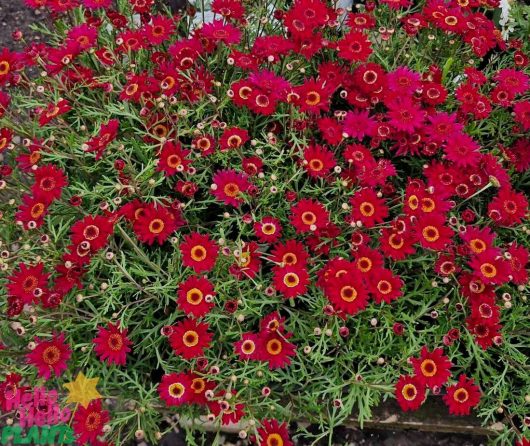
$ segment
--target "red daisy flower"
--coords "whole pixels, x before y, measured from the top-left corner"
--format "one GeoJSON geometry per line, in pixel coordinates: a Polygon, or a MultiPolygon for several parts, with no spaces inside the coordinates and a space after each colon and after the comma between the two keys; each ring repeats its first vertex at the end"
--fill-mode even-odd
{"type": "Polygon", "coordinates": [[[350,202],[352,206],[352,212],[351,216],[353,221],[360,221],[366,228],[371,228],[377,224],[383,222],[386,217],[388,217],[389,212],[384,199],[378,197],[377,193],[371,189],[366,188],[357,192],[351,197],[350,202]]]}
{"type": "Polygon", "coordinates": [[[266,419],[260,422],[261,426],[257,431],[259,438],[258,446],[293,446],[293,443],[290,441],[287,423],[279,424],[277,420],[273,419],[266,419]]]}
{"type": "Polygon", "coordinates": [[[96,160],[99,160],[102,156],[104,151],[111,142],[114,141],[117,135],[119,127],[119,119],[113,119],[108,122],[100,127],[99,133],[97,137],[92,138],[86,142],[83,148],[85,152],[96,152],[96,160]]]}
{"type": "Polygon", "coordinates": [[[411,361],[414,369],[415,375],[420,384],[431,388],[440,387],[445,384],[451,375],[450,369],[452,365],[447,356],[443,355],[443,348],[437,348],[430,352],[425,345],[421,351],[419,358],[412,358],[411,361]]]}
{"type": "Polygon", "coordinates": [[[44,218],[48,212],[48,205],[47,200],[42,199],[38,196],[34,196],[26,194],[22,198],[23,202],[19,207],[15,217],[17,222],[21,222],[25,230],[40,228],[44,222],[44,218]]]}
{"type": "Polygon", "coordinates": [[[159,45],[166,41],[171,37],[175,30],[175,26],[174,22],[171,18],[160,15],[151,16],[151,22],[143,27],[142,31],[147,41],[152,45],[159,45]]]}
{"type": "Polygon", "coordinates": [[[337,278],[331,279],[327,283],[325,291],[326,296],[335,309],[352,316],[356,314],[367,307],[369,296],[360,274],[355,272],[349,271],[349,272],[337,278]]]}
{"type": "MultiPolygon", "coordinates": [[[[222,425],[228,425],[236,423],[245,416],[244,408],[244,404],[237,402],[229,403],[224,397],[227,391],[223,390],[216,394],[214,400],[208,402],[208,407],[215,417],[220,419],[222,425]]],[[[234,397],[230,401],[238,401],[236,390],[232,389],[231,393],[234,397]]]]}
{"type": "Polygon", "coordinates": [[[330,170],[336,165],[336,161],[333,152],[325,147],[318,145],[311,145],[304,150],[303,155],[303,163],[304,167],[310,176],[314,178],[327,176],[330,170]]]}
{"type": "Polygon", "coordinates": [[[163,171],[166,177],[174,175],[178,172],[182,173],[187,171],[190,162],[187,158],[190,152],[189,150],[184,150],[179,142],[166,141],[163,145],[158,157],[157,171],[163,171]]]}
{"type": "Polygon", "coordinates": [[[511,271],[509,262],[501,256],[499,256],[495,249],[490,249],[476,255],[470,260],[469,265],[473,270],[475,275],[480,278],[483,283],[488,284],[502,285],[510,280],[510,275],[511,271]]]}
{"type": "Polygon", "coordinates": [[[261,349],[262,346],[261,341],[261,334],[250,333],[243,333],[241,340],[234,343],[235,353],[243,360],[263,360],[263,355],[261,349]]]}
{"type": "Polygon", "coordinates": [[[208,400],[205,393],[209,390],[212,391],[217,385],[217,383],[208,380],[200,376],[193,372],[189,372],[189,376],[191,380],[191,388],[193,391],[190,402],[198,404],[203,405],[207,404],[208,400]]]}
{"type": "MultiPolygon", "coordinates": [[[[343,122],[343,128],[344,134],[348,137],[355,138],[361,141],[366,136],[371,137],[375,135],[377,121],[369,114],[368,110],[356,110],[354,111],[348,111],[343,122]]],[[[356,161],[356,158],[352,158],[352,161],[356,161]]],[[[345,158],[349,161],[348,157],[345,158]]]]}
{"type": "Polygon", "coordinates": [[[417,220],[415,228],[414,227],[415,234],[421,246],[438,251],[442,250],[445,246],[451,242],[451,239],[454,234],[453,230],[446,226],[444,217],[440,215],[431,215],[429,214],[417,220]]]}
{"type": "Polygon", "coordinates": [[[10,52],[8,48],[3,48],[0,54],[0,87],[11,80],[13,71],[15,71],[16,59],[16,54],[11,52],[10,52]]]}
{"type": "Polygon", "coordinates": [[[488,204],[488,216],[499,225],[512,226],[516,224],[520,224],[522,220],[528,212],[528,202],[524,194],[516,192],[507,187],[500,188],[498,195],[488,204]]]}
{"type": "Polygon", "coordinates": [[[304,246],[301,242],[294,240],[288,240],[283,244],[277,243],[271,251],[271,256],[270,260],[282,266],[295,266],[299,268],[305,267],[309,256],[304,246]]]}
{"type": "Polygon", "coordinates": [[[219,144],[222,151],[233,149],[237,149],[243,146],[250,139],[247,131],[236,127],[225,129],[219,140],[219,144]]]}
{"type": "Polygon", "coordinates": [[[10,373],[5,376],[4,381],[0,382],[0,409],[4,412],[9,412],[14,409],[16,405],[21,399],[21,395],[25,395],[24,394],[29,387],[20,386],[20,382],[22,379],[22,377],[16,373],[10,373]]]}
{"type": "Polygon", "coordinates": [[[379,238],[381,252],[386,256],[395,260],[402,260],[415,252],[413,236],[409,233],[400,233],[392,228],[383,228],[380,239],[379,238]]]}
{"type": "Polygon", "coordinates": [[[208,24],[203,25],[200,29],[200,35],[216,43],[220,41],[228,45],[234,45],[238,43],[241,39],[241,31],[230,23],[226,23],[222,20],[216,20],[208,24]]]}
{"type": "Polygon", "coordinates": [[[183,265],[190,267],[197,273],[210,271],[214,268],[218,253],[218,247],[215,242],[211,241],[208,235],[203,235],[195,232],[186,236],[180,246],[180,250],[183,257],[183,265]]]}
{"type": "Polygon", "coordinates": [[[249,189],[251,185],[246,174],[237,171],[232,169],[217,171],[213,178],[213,182],[211,189],[212,194],[220,201],[228,205],[239,207],[244,201],[242,194],[246,193],[249,189]]]}
{"type": "Polygon", "coordinates": [[[166,403],[166,406],[170,407],[179,406],[188,403],[193,397],[192,381],[187,373],[171,373],[163,376],[158,388],[159,397],[166,403]]]}
{"type": "Polygon", "coordinates": [[[36,346],[26,357],[27,363],[37,367],[39,376],[49,380],[52,373],[56,376],[60,376],[67,368],[67,362],[70,358],[72,353],[70,346],[65,341],[65,335],[62,333],[58,335],[53,335],[52,339],[47,341],[35,338],[36,346]]]}
{"type": "Polygon", "coordinates": [[[451,135],[444,149],[447,159],[453,162],[456,166],[465,168],[468,167],[475,167],[479,163],[481,156],[479,151],[480,145],[469,136],[463,133],[458,133],[451,135]]]}
{"type": "Polygon", "coordinates": [[[207,279],[203,277],[196,277],[192,276],[180,284],[177,294],[178,296],[177,303],[180,309],[188,315],[199,317],[206,315],[214,306],[214,302],[215,292],[212,283],[207,279]]]}
{"type": "Polygon", "coordinates": [[[173,213],[163,206],[151,203],[144,206],[140,214],[133,223],[133,228],[136,235],[141,242],[151,245],[156,241],[161,246],[177,228],[177,223],[173,213]]]}
{"type": "Polygon", "coordinates": [[[14,134],[12,130],[5,128],[1,128],[0,131],[0,153],[2,153],[9,145],[12,141],[14,134]]]}
{"type": "Polygon", "coordinates": [[[460,238],[467,244],[470,250],[473,255],[477,255],[482,253],[488,250],[495,249],[493,244],[496,237],[496,234],[492,232],[490,228],[486,227],[481,229],[475,226],[466,226],[465,231],[459,233],[460,238]]]}
{"type": "Polygon", "coordinates": [[[341,40],[337,43],[338,53],[339,57],[351,62],[361,61],[365,61],[372,52],[371,43],[367,36],[362,31],[352,30],[341,40]]]}
{"type": "Polygon", "coordinates": [[[75,412],[73,419],[73,427],[74,431],[77,435],[77,444],[95,444],[97,437],[103,434],[103,429],[105,425],[110,419],[108,411],[102,410],[101,402],[100,398],[95,400],[92,400],[86,408],[80,405],[75,412]]]}
{"type": "Polygon", "coordinates": [[[215,152],[216,143],[214,139],[211,135],[201,135],[194,138],[192,142],[191,147],[196,149],[200,151],[202,156],[206,156],[211,154],[215,152]]]}
{"type": "Polygon", "coordinates": [[[401,375],[396,384],[395,391],[395,395],[398,403],[403,411],[413,411],[418,409],[423,403],[425,399],[425,388],[416,377],[401,375]]]}
{"type": "Polygon", "coordinates": [[[23,263],[18,263],[19,270],[8,277],[7,291],[9,296],[21,300],[25,304],[30,304],[34,302],[36,298],[44,294],[47,290],[47,288],[49,273],[44,272],[44,264],[41,262],[33,266],[28,266],[23,263]]]}
{"type": "Polygon", "coordinates": [[[297,233],[312,232],[325,228],[329,223],[329,214],[324,207],[319,201],[311,199],[303,199],[291,207],[291,222],[295,228],[297,233]]]}
{"type": "Polygon", "coordinates": [[[71,110],[72,108],[67,100],[62,99],[56,104],[49,104],[40,114],[39,120],[39,124],[41,127],[45,125],[51,121],[56,117],[60,115],[64,114],[71,110]]]}
{"type": "Polygon", "coordinates": [[[63,189],[67,184],[67,179],[64,171],[54,165],[45,165],[37,168],[34,172],[34,183],[32,187],[32,192],[36,195],[38,195],[45,199],[50,203],[52,200],[60,198],[63,189]]]}
{"type": "Polygon", "coordinates": [[[184,319],[175,325],[169,337],[170,344],[175,353],[185,359],[190,359],[203,356],[205,349],[209,348],[213,335],[208,332],[209,324],[190,319],[184,319]]]}
{"type": "Polygon", "coordinates": [[[457,384],[447,387],[447,393],[442,397],[449,409],[450,414],[457,415],[469,415],[472,408],[478,405],[480,401],[481,395],[479,387],[475,384],[473,379],[465,377],[467,375],[460,375],[457,384]]]}
{"type": "Polygon", "coordinates": [[[411,134],[422,125],[424,119],[425,113],[419,106],[410,99],[405,97],[400,97],[387,103],[388,109],[387,115],[389,119],[388,123],[398,130],[411,134]]]}
{"type": "Polygon", "coordinates": [[[509,262],[511,269],[511,273],[510,273],[512,277],[511,282],[518,285],[524,285],[528,280],[528,272],[525,266],[529,263],[530,253],[526,248],[522,246],[518,246],[517,243],[512,243],[507,250],[507,254],[509,255],[509,262]]]}
{"type": "Polygon", "coordinates": [[[79,245],[85,242],[89,242],[89,247],[92,252],[96,252],[106,246],[109,238],[114,230],[114,224],[115,222],[107,217],[98,215],[94,216],[89,215],[73,224],[70,229],[71,233],[71,240],[75,245],[79,245]]]}
{"type": "Polygon", "coordinates": [[[230,273],[241,280],[244,276],[251,279],[255,277],[260,268],[261,264],[260,258],[261,254],[258,250],[260,246],[255,242],[244,242],[241,250],[234,251],[234,256],[237,260],[229,268],[230,273]]]}
{"type": "Polygon", "coordinates": [[[82,0],[82,4],[88,9],[97,9],[101,8],[106,9],[110,7],[112,3],[112,0],[82,0]]]}
{"type": "Polygon", "coordinates": [[[287,333],[281,336],[276,332],[270,334],[267,336],[260,336],[260,340],[261,344],[260,349],[262,360],[269,362],[269,369],[283,368],[291,364],[291,357],[295,356],[296,352],[296,346],[286,340],[291,336],[287,333]]]}
{"type": "Polygon", "coordinates": [[[308,79],[304,84],[295,88],[293,94],[289,96],[289,100],[295,102],[295,104],[299,106],[301,112],[307,112],[317,114],[321,112],[325,112],[329,110],[330,98],[333,91],[331,91],[330,87],[321,81],[312,79],[308,79]]]}
{"type": "Polygon", "coordinates": [[[260,322],[260,330],[266,333],[272,333],[277,331],[283,334],[284,328],[285,318],[280,316],[278,312],[276,311],[263,317],[260,322]]]}
{"type": "Polygon", "coordinates": [[[515,114],[514,118],[516,122],[520,124],[524,131],[530,131],[530,99],[525,101],[520,101],[515,104],[513,110],[515,114]]]}
{"type": "Polygon", "coordinates": [[[307,286],[309,282],[309,276],[305,267],[293,266],[287,266],[283,267],[274,267],[273,270],[274,274],[273,279],[274,286],[276,290],[283,294],[285,298],[292,298],[298,295],[304,294],[307,290],[307,286]]]}
{"type": "Polygon", "coordinates": [[[500,333],[501,326],[493,317],[487,320],[482,317],[480,318],[473,318],[471,317],[466,319],[466,325],[468,330],[474,337],[475,342],[484,350],[485,350],[492,346],[495,338],[501,336],[500,333]]]}
{"type": "Polygon", "coordinates": [[[382,268],[379,268],[369,275],[370,291],[374,299],[378,304],[382,302],[390,303],[394,300],[396,300],[404,294],[402,290],[404,285],[403,281],[390,270],[382,268]]]}
{"type": "Polygon", "coordinates": [[[282,227],[278,219],[270,216],[266,216],[260,221],[254,223],[254,229],[256,236],[261,243],[274,243],[281,237],[282,227]]]}
{"type": "Polygon", "coordinates": [[[114,324],[109,322],[106,329],[102,326],[98,327],[98,334],[94,340],[92,341],[95,345],[94,351],[101,361],[105,361],[109,364],[125,365],[126,361],[127,353],[131,351],[130,345],[133,343],[127,337],[128,329],[120,329],[120,323],[114,324]]]}

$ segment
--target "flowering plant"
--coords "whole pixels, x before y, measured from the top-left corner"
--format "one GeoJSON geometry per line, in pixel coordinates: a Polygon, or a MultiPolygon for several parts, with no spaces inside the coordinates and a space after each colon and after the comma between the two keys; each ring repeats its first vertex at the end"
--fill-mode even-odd
{"type": "MultiPolygon", "coordinates": [[[[371,408],[394,395],[403,410],[415,410],[430,398],[442,398],[450,414],[465,415],[475,409],[487,425],[502,422],[498,440],[524,442],[529,384],[528,369],[528,202],[523,190],[530,185],[530,124],[528,8],[514,3],[506,30],[498,28],[498,0],[379,0],[346,10],[323,0],[266,1],[212,0],[213,21],[198,24],[193,6],[176,14],[150,0],[26,0],[29,6],[49,9],[55,27],[41,27],[49,43],[29,43],[20,51],[0,51],[1,252],[3,325],[0,409],[30,382],[60,389],[79,372],[101,380],[87,403],[73,406],[72,425],[80,444],[122,444],[136,431],[137,438],[156,439],[173,425],[167,414],[186,416],[198,430],[205,418],[219,427],[241,421],[241,436],[261,446],[292,446],[286,423],[303,417],[321,426],[317,434],[301,429],[296,435],[317,440],[327,436],[353,412],[362,421],[371,418],[371,408]]],[[[199,442],[190,429],[189,442],[199,442]]]]}

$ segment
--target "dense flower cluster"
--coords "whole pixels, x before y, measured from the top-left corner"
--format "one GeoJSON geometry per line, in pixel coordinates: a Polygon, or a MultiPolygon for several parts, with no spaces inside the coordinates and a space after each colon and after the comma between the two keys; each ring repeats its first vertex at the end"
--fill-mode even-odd
{"type": "Polygon", "coordinates": [[[0,53],[0,188],[7,204],[1,208],[0,267],[6,273],[1,307],[11,324],[2,331],[8,373],[0,383],[0,405],[23,388],[20,381],[43,378],[50,386],[86,366],[103,379],[105,391],[123,397],[115,402],[97,399],[75,410],[72,423],[80,444],[107,444],[124,440],[109,424],[133,421],[152,439],[163,429],[158,411],[206,417],[220,425],[252,421],[240,434],[261,446],[292,446],[286,421],[334,404],[330,424],[340,422],[353,406],[364,419],[380,398],[393,392],[403,411],[419,409],[428,395],[441,395],[451,414],[466,415],[481,402],[486,423],[505,414],[510,423],[501,434],[525,444],[524,390],[529,384],[524,346],[527,320],[529,205],[524,189],[530,182],[530,69],[528,40],[504,37],[490,15],[499,6],[497,0],[381,0],[344,11],[323,0],[276,1],[276,9],[245,0],[212,0],[213,21],[197,25],[194,7],[173,15],[156,7],[153,0],[127,0],[117,10],[111,0],[25,0],[31,8],[46,7],[59,25],[52,44],[30,43],[20,52],[3,49],[0,53]],[[24,349],[25,363],[15,353],[24,349]]]}

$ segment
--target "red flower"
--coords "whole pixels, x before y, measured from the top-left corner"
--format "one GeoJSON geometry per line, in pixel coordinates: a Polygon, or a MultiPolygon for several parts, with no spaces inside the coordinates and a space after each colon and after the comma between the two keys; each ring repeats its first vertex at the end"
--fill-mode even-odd
{"type": "Polygon", "coordinates": [[[164,172],[165,176],[171,176],[179,172],[186,172],[190,161],[188,158],[190,151],[182,148],[181,144],[177,142],[167,141],[163,145],[158,157],[157,171],[161,171],[164,172]]]}
{"type": "Polygon", "coordinates": [[[515,121],[520,124],[525,131],[530,131],[530,100],[525,101],[520,101],[515,104],[513,108],[515,115],[515,121]]]}
{"type": "Polygon", "coordinates": [[[469,415],[472,408],[478,405],[480,401],[481,395],[479,387],[474,384],[474,380],[466,377],[466,375],[460,375],[459,379],[457,384],[447,387],[447,393],[442,397],[449,409],[450,414],[457,415],[469,415]]]}
{"type": "Polygon", "coordinates": [[[269,362],[269,369],[283,368],[291,364],[291,359],[296,353],[296,346],[286,340],[291,335],[287,333],[282,336],[275,332],[265,336],[260,336],[261,345],[260,350],[262,359],[269,362]]]}
{"type": "Polygon", "coordinates": [[[230,23],[226,23],[222,20],[217,20],[203,25],[200,29],[200,35],[216,43],[220,41],[228,45],[234,45],[238,43],[241,39],[241,31],[230,23]]]}
{"type": "Polygon", "coordinates": [[[170,407],[179,406],[188,403],[193,397],[192,381],[187,373],[171,373],[163,376],[158,388],[159,397],[166,403],[166,406],[170,407]]]}
{"type": "Polygon", "coordinates": [[[114,230],[114,221],[113,221],[107,217],[97,215],[93,217],[89,215],[78,221],[71,226],[71,240],[75,245],[79,245],[84,242],[88,242],[90,251],[95,252],[106,246],[108,239],[114,230]]]}
{"type": "Polygon", "coordinates": [[[351,217],[353,222],[360,221],[366,228],[372,228],[377,224],[383,222],[386,217],[388,217],[389,212],[384,199],[378,197],[377,193],[371,189],[365,188],[355,193],[350,200],[352,207],[352,213],[351,217]]]}
{"type": "Polygon", "coordinates": [[[488,320],[483,318],[475,318],[471,317],[466,319],[466,323],[468,330],[474,337],[475,342],[484,350],[490,347],[493,343],[495,338],[500,336],[500,331],[501,325],[497,323],[496,317],[488,320]]]}
{"type": "Polygon", "coordinates": [[[329,214],[321,203],[315,200],[309,199],[303,199],[291,207],[291,222],[295,228],[297,233],[312,232],[325,228],[329,223],[329,214]]]}
{"type": "Polygon", "coordinates": [[[156,240],[161,246],[177,228],[177,223],[174,215],[162,206],[151,203],[144,206],[141,213],[136,219],[133,224],[134,231],[140,241],[149,245],[152,245],[156,240]]]}
{"type": "Polygon", "coordinates": [[[171,18],[160,15],[151,16],[151,22],[143,27],[142,31],[144,36],[148,42],[152,45],[159,45],[168,40],[175,31],[175,24],[171,18]]]}
{"type": "Polygon", "coordinates": [[[14,135],[13,131],[9,129],[5,128],[1,128],[0,131],[0,153],[1,153],[8,147],[12,140],[14,135]]]}
{"type": "Polygon", "coordinates": [[[17,222],[22,222],[24,229],[33,229],[41,227],[44,222],[44,218],[48,212],[48,200],[41,199],[38,195],[36,196],[25,194],[22,199],[24,203],[19,206],[18,212],[15,217],[17,222]]]}
{"type": "Polygon", "coordinates": [[[398,403],[403,411],[413,411],[418,409],[423,403],[425,399],[425,388],[416,377],[401,375],[396,384],[395,391],[395,395],[398,403]]]}
{"type": "Polygon", "coordinates": [[[296,266],[299,268],[305,267],[309,255],[301,242],[294,240],[288,240],[283,244],[277,243],[271,251],[271,261],[272,261],[282,266],[296,266]]]}
{"type": "Polygon", "coordinates": [[[99,160],[102,156],[104,151],[112,141],[114,141],[117,135],[119,127],[119,119],[113,119],[105,124],[101,125],[98,136],[92,138],[85,143],[84,152],[96,152],[96,160],[99,160]]]}
{"type": "Polygon", "coordinates": [[[51,121],[56,117],[62,114],[64,114],[71,110],[72,108],[67,100],[62,99],[56,104],[49,104],[46,109],[45,109],[40,113],[39,122],[41,127],[45,125],[51,121]]]}
{"type": "Polygon", "coordinates": [[[420,384],[431,388],[440,387],[445,384],[451,375],[450,369],[452,365],[448,358],[443,353],[443,348],[437,348],[430,352],[425,345],[421,351],[420,357],[411,359],[412,364],[414,369],[415,375],[420,384]]]}
{"type": "Polygon", "coordinates": [[[125,365],[127,353],[131,351],[130,345],[133,343],[127,337],[128,329],[120,329],[119,323],[113,324],[109,322],[106,329],[102,326],[98,327],[98,336],[92,341],[95,345],[94,351],[101,361],[105,361],[109,364],[125,365]]]}
{"type": "Polygon", "coordinates": [[[23,263],[18,263],[19,270],[11,275],[8,279],[7,290],[9,296],[19,299],[25,304],[30,304],[34,302],[36,298],[42,295],[47,291],[47,287],[49,274],[44,271],[44,264],[41,262],[33,266],[28,266],[23,263]]]}
{"type": "Polygon", "coordinates": [[[249,182],[246,174],[238,172],[232,169],[217,171],[213,178],[213,183],[211,187],[212,194],[220,201],[228,205],[239,207],[244,201],[242,194],[246,193],[251,186],[249,182]]]}
{"type": "Polygon", "coordinates": [[[434,214],[436,215],[427,215],[418,219],[415,227],[414,228],[415,234],[421,246],[438,251],[442,250],[447,244],[449,244],[454,233],[451,229],[445,226],[445,220],[443,216],[434,214]]]}
{"type": "Polygon", "coordinates": [[[60,198],[63,188],[68,184],[65,172],[53,164],[49,164],[37,168],[34,172],[34,183],[32,187],[32,191],[35,195],[39,195],[50,203],[52,200],[60,198]]]}
{"type": "Polygon", "coordinates": [[[344,38],[338,42],[337,48],[339,57],[351,62],[361,61],[365,61],[372,52],[371,43],[367,36],[362,31],[351,30],[344,38]]]}
{"type": "Polygon", "coordinates": [[[398,130],[411,134],[418,128],[422,126],[425,114],[416,103],[407,97],[402,97],[400,96],[392,100],[387,103],[388,109],[387,115],[389,119],[388,123],[398,130]]]}
{"type": "Polygon", "coordinates": [[[309,79],[302,85],[295,88],[293,98],[295,102],[299,107],[301,112],[307,112],[317,114],[323,111],[329,111],[330,99],[332,92],[330,87],[321,81],[309,79]]]}
{"type": "Polygon", "coordinates": [[[263,220],[254,223],[254,229],[256,236],[261,243],[273,243],[277,241],[281,236],[282,227],[279,220],[273,217],[268,216],[261,219],[263,220]]]}
{"type": "Polygon", "coordinates": [[[368,304],[368,293],[360,274],[351,271],[337,278],[330,279],[326,286],[325,292],[326,296],[334,307],[334,308],[352,316],[365,309],[368,304]]]}
{"type": "Polygon", "coordinates": [[[236,127],[228,128],[224,131],[219,140],[219,144],[222,150],[224,151],[232,149],[237,149],[243,146],[250,139],[247,131],[236,127]]]}
{"type": "Polygon", "coordinates": [[[194,232],[194,233],[187,235],[180,247],[180,250],[183,257],[183,265],[190,267],[197,273],[204,271],[210,271],[214,268],[218,253],[218,247],[215,242],[211,241],[208,235],[204,235],[194,232]]]}
{"type": "Polygon", "coordinates": [[[274,286],[276,290],[283,294],[285,298],[292,298],[305,293],[307,290],[307,286],[309,282],[309,276],[305,267],[286,266],[284,267],[273,267],[274,274],[273,279],[274,286]]]}
{"type": "Polygon", "coordinates": [[[402,289],[404,285],[402,280],[397,276],[395,276],[391,270],[379,268],[369,275],[370,291],[374,299],[378,304],[382,302],[390,303],[403,295],[402,289]]]}
{"type": "Polygon", "coordinates": [[[214,306],[214,302],[215,292],[212,283],[207,279],[203,277],[196,277],[192,276],[180,284],[177,294],[178,296],[177,303],[180,309],[188,315],[192,315],[195,317],[200,317],[206,315],[214,306]]]}
{"type": "Polygon", "coordinates": [[[303,163],[304,167],[310,176],[314,178],[323,177],[327,176],[329,172],[336,165],[336,161],[332,151],[320,145],[311,145],[306,148],[303,153],[304,158],[303,163]]]}
{"type": "Polygon", "coordinates": [[[469,135],[462,133],[458,133],[451,135],[444,149],[447,159],[453,162],[457,167],[476,167],[481,158],[479,150],[480,146],[469,135]]]}
{"type": "MultiPolygon", "coordinates": [[[[27,387],[19,385],[22,377],[16,373],[10,373],[5,376],[5,380],[0,383],[0,409],[4,412],[8,412],[12,410],[16,403],[14,403],[20,401],[21,395],[24,395],[27,387]]],[[[4,348],[0,348],[1,351],[4,348]]]]}
{"type": "Polygon", "coordinates": [[[0,86],[2,86],[11,80],[13,71],[15,71],[16,57],[15,53],[10,52],[8,48],[3,48],[0,54],[0,86]]]}
{"type": "Polygon", "coordinates": [[[243,360],[263,360],[263,355],[261,349],[261,335],[253,333],[243,333],[241,340],[234,343],[235,353],[243,360]]]}
{"type": "Polygon", "coordinates": [[[97,9],[101,8],[106,9],[111,6],[112,2],[112,0],[82,0],[83,5],[88,9],[97,9]]]}
{"type": "Polygon", "coordinates": [[[64,333],[52,336],[50,341],[45,341],[35,337],[36,346],[26,357],[27,363],[37,367],[39,376],[49,380],[52,373],[56,376],[60,376],[67,368],[67,362],[70,358],[72,353],[70,346],[64,340],[65,336],[64,333]]]}
{"type": "Polygon", "coordinates": [[[95,400],[92,400],[86,408],[80,405],[75,412],[73,419],[73,427],[74,431],[77,435],[77,440],[78,444],[95,444],[97,437],[103,434],[103,427],[109,420],[109,412],[102,410],[100,398],[95,400]]]}
{"type": "MultiPolygon", "coordinates": [[[[376,120],[365,110],[357,110],[353,111],[348,111],[343,123],[343,128],[344,132],[347,137],[355,138],[361,141],[366,136],[370,137],[374,136],[376,129],[376,120]]],[[[351,161],[355,161],[354,157],[351,161]]]]}
{"type": "Polygon", "coordinates": [[[469,263],[470,267],[472,268],[475,275],[480,278],[483,283],[501,285],[508,282],[510,279],[510,267],[509,262],[502,257],[498,255],[495,249],[489,249],[473,257],[469,263]]]}
{"type": "Polygon", "coordinates": [[[261,426],[257,431],[259,438],[258,446],[293,446],[293,443],[290,441],[287,423],[279,424],[277,420],[273,419],[266,419],[260,422],[261,426]]]}
{"type": "Polygon", "coordinates": [[[208,332],[209,324],[190,319],[184,319],[175,325],[169,337],[170,344],[175,353],[185,359],[191,359],[203,356],[205,349],[209,348],[213,335],[208,332]]]}
{"type": "Polygon", "coordinates": [[[518,193],[507,187],[505,188],[501,188],[498,194],[490,203],[488,207],[488,216],[499,225],[512,226],[516,224],[520,224],[522,220],[528,212],[528,202],[524,194],[518,193]]]}

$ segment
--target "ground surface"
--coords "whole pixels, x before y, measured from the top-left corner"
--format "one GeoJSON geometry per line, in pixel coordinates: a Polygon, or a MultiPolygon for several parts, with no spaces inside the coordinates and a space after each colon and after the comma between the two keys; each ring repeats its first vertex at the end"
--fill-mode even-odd
{"type": "MultiPolygon", "coordinates": [[[[428,433],[413,431],[364,431],[340,429],[335,433],[333,445],[338,446],[476,446],[485,445],[486,441],[482,438],[457,435],[428,433]]],[[[34,11],[24,6],[23,0],[0,0],[0,49],[6,46],[10,48],[19,50],[23,48],[23,43],[13,41],[12,33],[16,30],[22,31],[25,37],[25,41],[29,42],[38,37],[30,28],[31,24],[43,20],[44,14],[40,11],[34,11]]],[[[161,446],[187,446],[181,435],[173,435],[161,441],[161,446]]],[[[235,438],[226,437],[226,445],[244,444],[235,438]]],[[[298,443],[298,446],[305,446],[310,443],[298,443]]],[[[326,439],[325,444],[329,444],[326,439]]]]}

